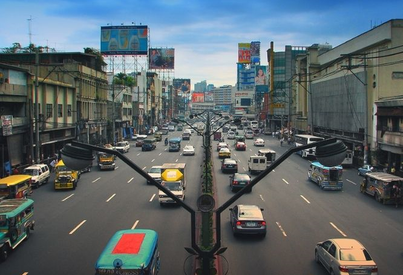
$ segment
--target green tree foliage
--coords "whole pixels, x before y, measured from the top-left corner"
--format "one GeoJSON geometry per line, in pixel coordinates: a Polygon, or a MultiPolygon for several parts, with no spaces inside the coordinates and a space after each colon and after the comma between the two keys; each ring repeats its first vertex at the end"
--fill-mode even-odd
{"type": "Polygon", "coordinates": [[[7,54],[14,53],[31,53],[35,52],[36,49],[38,49],[39,53],[51,52],[55,52],[57,51],[53,48],[49,48],[48,46],[36,46],[36,45],[31,43],[28,47],[22,47],[20,43],[16,42],[10,47],[7,47],[3,49],[2,50],[3,53],[9,53],[7,54]]]}
{"type": "Polygon", "coordinates": [[[129,76],[124,73],[119,73],[114,76],[114,84],[117,85],[121,85],[129,87],[131,87],[135,86],[136,82],[134,78],[131,76],[129,76]]]}

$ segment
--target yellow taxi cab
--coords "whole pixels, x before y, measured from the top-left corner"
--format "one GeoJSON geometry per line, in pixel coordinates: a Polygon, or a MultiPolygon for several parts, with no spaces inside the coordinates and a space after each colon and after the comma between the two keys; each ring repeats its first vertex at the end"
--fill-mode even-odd
{"type": "Polygon", "coordinates": [[[32,193],[31,188],[31,178],[33,178],[29,175],[13,175],[0,179],[0,199],[26,198],[26,197],[32,193]]]}
{"type": "Polygon", "coordinates": [[[231,156],[231,151],[227,148],[221,148],[218,153],[218,157],[221,158],[230,158],[231,156]]]}

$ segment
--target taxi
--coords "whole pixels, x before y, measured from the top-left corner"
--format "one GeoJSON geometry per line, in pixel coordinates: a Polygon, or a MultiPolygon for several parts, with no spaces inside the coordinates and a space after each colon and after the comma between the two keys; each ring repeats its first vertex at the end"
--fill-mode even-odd
{"type": "Polygon", "coordinates": [[[230,158],[231,156],[231,151],[227,148],[221,148],[219,152],[218,153],[218,157],[221,158],[230,158]]]}

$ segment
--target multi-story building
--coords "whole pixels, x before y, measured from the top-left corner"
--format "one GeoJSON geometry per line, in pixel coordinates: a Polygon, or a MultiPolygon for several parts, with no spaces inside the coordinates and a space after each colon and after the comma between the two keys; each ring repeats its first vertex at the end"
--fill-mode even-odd
{"type": "Polygon", "coordinates": [[[296,110],[307,115],[306,124],[298,123],[299,130],[326,137],[336,137],[344,141],[349,148],[354,152],[354,162],[358,165],[365,163],[382,165],[390,169],[394,167],[398,174],[403,170],[402,163],[403,145],[403,113],[399,111],[402,107],[403,79],[403,69],[401,44],[403,46],[403,20],[395,19],[384,23],[334,48],[322,53],[318,45],[313,45],[307,49],[307,54],[299,58],[297,64],[298,70],[296,80],[297,103],[296,110]]]}
{"type": "MultiPolygon", "coordinates": [[[[46,161],[49,157],[53,157],[68,142],[74,139],[96,144],[106,137],[107,101],[107,84],[106,75],[102,70],[103,64],[95,55],[80,53],[26,53],[2,53],[0,57],[0,62],[17,66],[28,71],[30,78],[25,84],[22,80],[22,76],[14,77],[15,73],[9,75],[10,82],[17,79],[18,83],[11,83],[20,89],[27,89],[27,104],[33,104],[32,109],[27,112],[28,118],[32,132],[29,142],[24,144],[32,144],[33,150],[24,150],[24,154],[28,157],[11,161],[16,165],[28,164],[33,161],[37,162],[46,161]]],[[[19,116],[22,112],[22,106],[12,109],[9,104],[7,108],[8,115],[19,116]]],[[[22,100],[20,95],[11,92],[7,100],[15,101],[22,100]]]]}

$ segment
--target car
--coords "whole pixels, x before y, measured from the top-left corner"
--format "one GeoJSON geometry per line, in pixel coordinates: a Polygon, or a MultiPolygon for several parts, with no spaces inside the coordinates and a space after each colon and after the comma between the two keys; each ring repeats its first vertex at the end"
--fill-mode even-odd
{"type": "Polygon", "coordinates": [[[230,158],[231,156],[231,151],[227,148],[221,148],[219,152],[218,153],[218,157],[221,158],[230,158]]]}
{"type": "Polygon", "coordinates": [[[264,147],[265,145],[265,141],[263,139],[259,138],[258,138],[254,140],[254,146],[259,146],[264,147]]]}
{"type": "Polygon", "coordinates": [[[360,176],[364,176],[369,172],[374,172],[374,167],[373,167],[370,165],[365,165],[359,168],[358,169],[358,175],[360,176]]]}
{"type": "Polygon", "coordinates": [[[48,183],[50,176],[50,170],[47,164],[35,164],[28,167],[23,170],[23,174],[32,176],[31,179],[31,185],[36,188],[40,186],[45,183],[48,183]]]}
{"type": "MultiPolygon", "coordinates": [[[[230,175],[229,180],[229,184],[232,192],[239,190],[251,183],[251,179],[249,175],[245,173],[235,173],[232,175],[230,175]]],[[[249,189],[248,192],[252,192],[252,188],[249,189]]]]}
{"type": "Polygon", "coordinates": [[[253,139],[254,135],[254,132],[251,130],[246,130],[244,134],[245,138],[248,139],[253,139]]]}
{"type": "MultiPolygon", "coordinates": [[[[156,181],[160,183],[161,183],[161,170],[162,166],[152,166],[148,171],[148,175],[149,175],[156,181]]],[[[149,184],[151,183],[148,179],[147,182],[147,184],[149,184]]]]}
{"type": "Polygon", "coordinates": [[[246,143],[242,142],[237,142],[235,146],[235,149],[239,151],[246,151],[246,143]]]}
{"type": "Polygon", "coordinates": [[[219,142],[217,145],[217,152],[220,151],[221,148],[228,148],[228,144],[224,142],[219,142]]]}
{"type": "Polygon", "coordinates": [[[227,134],[227,139],[235,139],[236,134],[235,133],[234,131],[228,131],[227,134]]]}
{"type": "Polygon", "coordinates": [[[237,173],[238,171],[238,165],[236,160],[230,158],[226,158],[222,160],[221,169],[222,172],[225,173],[229,172],[233,173],[237,173]]]}
{"type": "Polygon", "coordinates": [[[173,125],[169,125],[168,127],[168,131],[175,131],[175,126],[173,125]]]}
{"type": "Polygon", "coordinates": [[[256,205],[236,205],[229,209],[230,213],[230,223],[234,236],[241,234],[254,234],[259,235],[264,238],[266,236],[267,228],[267,224],[262,212],[265,210],[256,205]]]}
{"type": "Polygon", "coordinates": [[[117,142],[116,146],[113,148],[117,151],[121,153],[125,153],[129,152],[130,148],[130,145],[128,141],[119,141],[121,142],[117,142]]]}
{"type": "Polygon", "coordinates": [[[317,263],[321,263],[330,274],[338,275],[345,274],[365,274],[378,275],[378,267],[366,249],[358,240],[349,238],[336,238],[334,239],[330,239],[317,243],[315,247],[315,260],[317,263]]]}
{"type": "Polygon", "coordinates": [[[183,153],[184,157],[186,155],[195,155],[195,150],[193,146],[191,145],[186,145],[183,149],[183,153]]]}
{"type": "Polygon", "coordinates": [[[163,134],[161,135],[168,135],[168,131],[169,133],[168,129],[162,129],[159,131],[163,134]]]}

